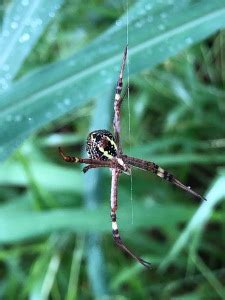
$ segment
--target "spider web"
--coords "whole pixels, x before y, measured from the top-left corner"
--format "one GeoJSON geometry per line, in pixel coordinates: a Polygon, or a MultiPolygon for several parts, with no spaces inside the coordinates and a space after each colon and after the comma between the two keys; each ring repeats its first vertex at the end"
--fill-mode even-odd
{"type": "MultiPolygon", "coordinates": [[[[129,156],[131,153],[131,123],[130,96],[129,89],[130,85],[130,81],[129,62],[129,0],[125,0],[124,6],[124,10],[126,14],[126,44],[128,45],[127,54],[127,69],[126,67],[127,73],[127,100],[128,118],[128,130],[129,150],[129,156]]],[[[130,181],[130,191],[131,211],[131,222],[133,226],[134,215],[133,200],[133,179],[132,170],[131,168],[130,181]]]]}

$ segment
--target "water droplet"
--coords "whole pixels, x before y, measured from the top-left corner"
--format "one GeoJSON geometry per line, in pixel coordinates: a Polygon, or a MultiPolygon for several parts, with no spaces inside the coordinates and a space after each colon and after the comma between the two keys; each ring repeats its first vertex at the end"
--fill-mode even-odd
{"type": "Polygon", "coordinates": [[[106,86],[107,85],[111,85],[113,82],[111,78],[107,78],[105,81],[106,86]]]}
{"type": "Polygon", "coordinates": [[[135,26],[137,28],[141,28],[143,25],[144,24],[140,21],[136,23],[135,26]]]}
{"type": "Polygon", "coordinates": [[[19,38],[19,42],[22,43],[23,43],[29,40],[30,39],[30,35],[27,33],[25,33],[19,38]]]}
{"type": "Polygon", "coordinates": [[[54,8],[56,10],[58,10],[60,8],[60,4],[56,4],[54,8]]]}
{"type": "Polygon", "coordinates": [[[49,13],[49,17],[51,18],[55,17],[55,12],[53,11],[49,13]]]}
{"type": "Polygon", "coordinates": [[[143,8],[141,11],[140,9],[139,15],[141,16],[145,15],[145,10],[143,8]]]}
{"type": "Polygon", "coordinates": [[[22,0],[22,4],[23,6],[27,6],[29,4],[29,0],[22,0]]]}
{"type": "Polygon", "coordinates": [[[8,88],[8,83],[6,79],[5,78],[1,78],[0,81],[0,89],[3,89],[4,90],[8,88]]]}
{"type": "Polygon", "coordinates": [[[4,76],[7,81],[12,79],[12,74],[8,73],[7,72],[4,76]]]}
{"type": "Polygon", "coordinates": [[[120,27],[122,24],[121,20],[116,20],[116,26],[120,27]]]}
{"type": "Polygon", "coordinates": [[[13,22],[12,21],[10,25],[12,29],[17,29],[18,27],[18,23],[14,21],[13,22]]]}
{"type": "Polygon", "coordinates": [[[69,98],[65,98],[64,101],[63,101],[66,106],[69,106],[71,103],[71,99],[69,98]]]}
{"type": "Polygon", "coordinates": [[[193,39],[191,37],[187,37],[185,40],[186,44],[188,44],[189,45],[193,43],[193,39]]]}
{"type": "Polygon", "coordinates": [[[152,9],[152,4],[148,3],[150,4],[146,4],[145,7],[145,8],[147,11],[152,9]]]}

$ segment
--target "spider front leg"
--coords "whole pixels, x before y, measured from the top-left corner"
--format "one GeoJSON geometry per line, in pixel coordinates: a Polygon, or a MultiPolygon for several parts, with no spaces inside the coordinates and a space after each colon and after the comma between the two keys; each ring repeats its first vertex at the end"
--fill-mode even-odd
{"type": "Polygon", "coordinates": [[[95,168],[102,167],[106,167],[110,168],[112,164],[110,161],[103,161],[95,159],[89,158],[81,158],[73,156],[65,155],[62,149],[59,147],[58,149],[60,154],[62,157],[64,161],[71,163],[83,163],[89,165],[86,167],[88,167],[86,171],[92,167],[95,168]]]}
{"type": "Polygon", "coordinates": [[[127,248],[125,244],[123,242],[120,236],[118,228],[117,219],[116,213],[118,205],[118,182],[121,172],[122,171],[117,168],[113,168],[115,169],[112,169],[112,174],[111,193],[111,212],[112,228],[112,232],[115,243],[123,250],[144,266],[148,268],[152,267],[150,263],[137,256],[127,248]]]}
{"type": "Polygon", "coordinates": [[[116,159],[111,159],[107,161],[103,161],[99,160],[99,164],[93,165],[95,164],[90,164],[86,166],[83,168],[83,172],[85,173],[89,170],[95,168],[106,167],[111,169],[116,168],[117,168],[122,171],[125,172],[127,171],[127,174],[129,170],[125,169],[124,170],[124,165],[119,164],[118,160],[116,159]]]}
{"type": "Polygon", "coordinates": [[[88,165],[83,168],[83,172],[85,173],[91,169],[103,167],[112,168],[116,167],[115,166],[107,164],[99,165],[101,164],[97,165],[88,165]]]}
{"type": "Polygon", "coordinates": [[[120,111],[122,102],[124,98],[124,96],[121,96],[121,94],[123,86],[123,75],[126,62],[127,54],[127,45],[125,48],[123,57],[120,71],[119,76],[117,83],[115,94],[114,107],[114,118],[113,122],[114,134],[115,140],[118,147],[118,154],[122,154],[122,151],[120,143],[120,111]]]}
{"type": "Polygon", "coordinates": [[[65,155],[62,149],[60,148],[62,147],[58,147],[59,153],[63,159],[64,161],[74,163],[78,163],[80,162],[80,158],[72,156],[65,155]]]}

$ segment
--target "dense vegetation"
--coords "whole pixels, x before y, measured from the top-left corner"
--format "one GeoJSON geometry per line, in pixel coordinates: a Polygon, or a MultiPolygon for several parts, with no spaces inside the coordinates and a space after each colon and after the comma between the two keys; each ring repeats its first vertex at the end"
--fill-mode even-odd
{"type": "Polygon", "coordinates": [[[225,299],[225,260],[224,253],[225,243],[224,208],[225,188],[225,128],[224,124],[225,104],[225,31],[225,5],[222,1],[198,0],[106,1],[41,0],[1,1],[0,10],[1,25],[0,48],[0,157],[2,161],[0,171],[0,281],[0,299],[106,299],[110,296],[114,299],[225,299]],[[122,115],[122,145],[128,154],[156,162],[206,197],[208,201],[203,203],[146,172],[134,170],[131,183],[130,176],[122,175],[120,183],[118,220],[122,237],[135,252],[153,263],[153,270],[147,270],[117,248],[112,241],[109,212],[110,174],[108,170],[91,171],[83,176],[80,166],[67,165],[59,157],[56,147],[61,146],[70,154],[85,155],[83,151],[87,134],[93,129],[106,128],[111,129],[114,89],[124,47],[127,42],[127,20],[129,35],[129,67],[125,71],[130,85],[129,100],[124,101],[122,115]],[[126,14],[127,3],[129,7],[128,19],[126,14]]]}

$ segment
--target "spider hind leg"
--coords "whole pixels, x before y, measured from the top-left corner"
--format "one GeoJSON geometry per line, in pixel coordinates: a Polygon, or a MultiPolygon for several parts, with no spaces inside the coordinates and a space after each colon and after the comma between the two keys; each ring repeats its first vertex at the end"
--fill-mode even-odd
{"type": "Polygon", "coordinates": [[[117,246],[119,247],[126,252],[132,257],[140,263],[147,268],[151,268],[151,264],[148,262],[144,260],[138,256],[137,256],[130,250],[127,247],[123,242],[120,236],[116,219],[116,213],[112,211],[111,214],[112,226],[112,230],[113,238],[117,246]]]}
{"type": "Polygon", "coordinates": [[[143,160],[138,158],[132,157],[126,155],[122,155],[122,158],[125,163],[129,165],[146,171],[150,171],[161,178],[180,188],[198,198],[206,201],[206,198],[205,198],[193,190],[192,190],[190,186],[185,185],[181,182],[173,175],[156,164],[154,162],[148,161],[143,160]]]}
{"type": "Polygon", "coordinates": [[[185,185],[177,179],[172,174],[158,166],[159,165],[153,164],[155,165],[155,169],[154,173],[158,176],[171,183],[182,189],[187,192],[198,198],[206,201],[206,199],[202,196],[193,190],[192,190],[190,186],[187,186],[185,185]]]}

